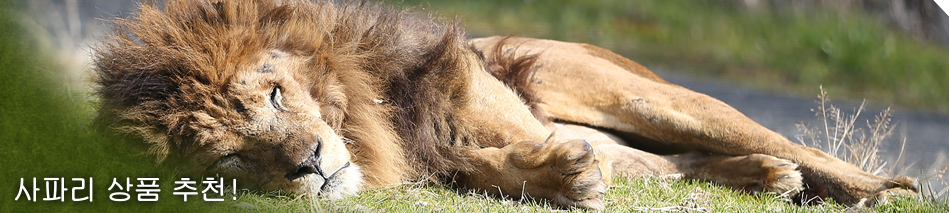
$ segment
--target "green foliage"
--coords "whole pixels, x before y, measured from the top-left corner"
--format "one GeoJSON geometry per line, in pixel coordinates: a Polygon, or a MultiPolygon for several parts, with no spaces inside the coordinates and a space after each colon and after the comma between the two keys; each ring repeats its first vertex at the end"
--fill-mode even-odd
{"type": "Polygon", "coordinates": [[[725,6],[709,1],[646,0],[642,1],[612,0],[580,1],[513,1],[497,0],[471,1],[405,0],[395,4],[404,7],[415,7],[419,13],[436,12],[438,17],[457,17],[474,36],[515,35],[589,43],[610,49],[652,67],[669,67],[693,72],[700,75],[720,77],[776,90],[791,90],[800,94],[815,94],[815,85],[823,85],[835,97],[866,97],[876,103],[893,103],[903,106],[935,109],[946,112],[948,107],[948,47],[924,43],[908,36],[888,29],[883,23],[861,11],[844,12],[819,9],[808,11],[782,10],[773,11],[751,10],[725,6]]]}

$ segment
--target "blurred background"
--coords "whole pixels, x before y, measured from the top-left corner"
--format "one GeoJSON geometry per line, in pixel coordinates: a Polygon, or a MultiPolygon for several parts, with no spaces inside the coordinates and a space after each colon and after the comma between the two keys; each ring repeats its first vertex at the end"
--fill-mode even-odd
{"type": "MultiPolygon", "coordinates": [[[[751,118],[797,142],[812,146],[805,131],[818,127],[826,119],[815,115],[823,109],[816,102],[820,85],[827,92],[833,104],[846,114],[856,112],[865,98],[868,104],[856,118],[855,126],[867,128],[884,109],[892,107],[890,125],[893,129],[892,137],[881,140],[876,160],[886,175],[903,174],[919,177],[940,192],[947,185],[948,125],[948,16],[931,0],[806,0],[790,1],[768,0],[715,0],[693,1],[667,0],[594,0],[580,1],[558,0],[486,0],[476,1],[400,0],[383,2],[398,8],[407,8],[422,16],[441,18],[448,22],[456,21],[469,30],[470,36],[513,35],[588,43],[606,48],[639,62],[673,83],[713,96],[737,108],[751,118]]],[[[37,49],[50,56],[49,62],[63,69],[48,69],[51,78],[65,86],[67,99],[85,104],[95,102],[91,90],[90,49],[108,32],[109,26],[103,19],[129,16],[137,4],[131,1],[93,0],[32,0],[17,3],[25,8],[18,16],[37,49]]],[[[80,113],[93,113],[94,109],[87,105],[80,113]]],[[[872,129],[861,133],[871,135],[872,129]]]]}

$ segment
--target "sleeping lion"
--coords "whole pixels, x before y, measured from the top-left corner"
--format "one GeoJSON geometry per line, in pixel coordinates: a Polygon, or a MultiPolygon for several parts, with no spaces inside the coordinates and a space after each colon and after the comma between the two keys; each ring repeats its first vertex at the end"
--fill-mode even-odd
{"type": "Polygon", "coordinates": [[[916,194],[915,179],[902,176],[889,178],[872,175],[813,148],[803,147],[758,124],[721,101],[667,82],[642,66],[610,51],[590,45],[519,37],[496,37],[469,39],[459,26],[413,16],[408,12],[374,4],[292,0],[168,0],[164,5],[144,4],[131,18],[115,19],[116,31],[94,52],[101,104],[99,120],[117,131],[137,136],[160,161],[170,158],[197,172],[237,178],[244,186],[332,198],[354,195],[359,191],[423,178],[489,192],[546,199],[560,206],[603,209],[602,197],[612,177],[677,175],[750,192],[775,192],[790,195],[828,197],[848,205],[868,205],[894,194],[916,194]]]}

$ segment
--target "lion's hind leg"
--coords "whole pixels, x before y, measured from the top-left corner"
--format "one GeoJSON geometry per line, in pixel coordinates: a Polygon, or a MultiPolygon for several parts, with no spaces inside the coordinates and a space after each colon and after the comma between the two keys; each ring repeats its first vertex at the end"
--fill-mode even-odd
{"type": "MultiPolygon", "coordinates": [[[[535,39],[520,38],[510,40],[518,45],[510,45],[512,55],[537,54],[538,70],[533,74],[529,88],[539,97],[538,108],[550,118],[609,129],[633,135],[628,142],[635,147],[639,145],[674,147],[687,151],[691,150],[738,156],[753,154],[765,154],[789,160],[799,165],[805,183],[821,197],[826,195],[833,198],[836,202],[848,205],[863,205],[878,200],[876,195],[882,191],[906,191],[910,194],[919,192],[912,178],[903,177],[887,178],[871,174],[853,165],[814,148],[802,146],[777,133],[762,126],[725,103],[716,99],[664,81],[648,70],[632,61],[607,50],[589,45],[535,39]]],[[[477,48],[488,49],[493,45],[503,45],[497,37],[472,41],[477,48]]]]}

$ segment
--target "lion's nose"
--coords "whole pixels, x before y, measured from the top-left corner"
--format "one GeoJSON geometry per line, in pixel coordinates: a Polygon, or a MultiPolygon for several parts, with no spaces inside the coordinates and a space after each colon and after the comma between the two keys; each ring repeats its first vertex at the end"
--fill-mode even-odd
{"type": "Polygon", "coordinates": [[[294,172],[286,175],[285,177],[291,181],[301,178],[309,174],[316,174],[321,176],[325,176],[323,172],[319,165],[320,165],[321,156],[320,154],[322,147],[323,142],[321,136],[316,136],[317,142],[315,147],[308,157],[301,163],[297,166],[294,172]]]}

